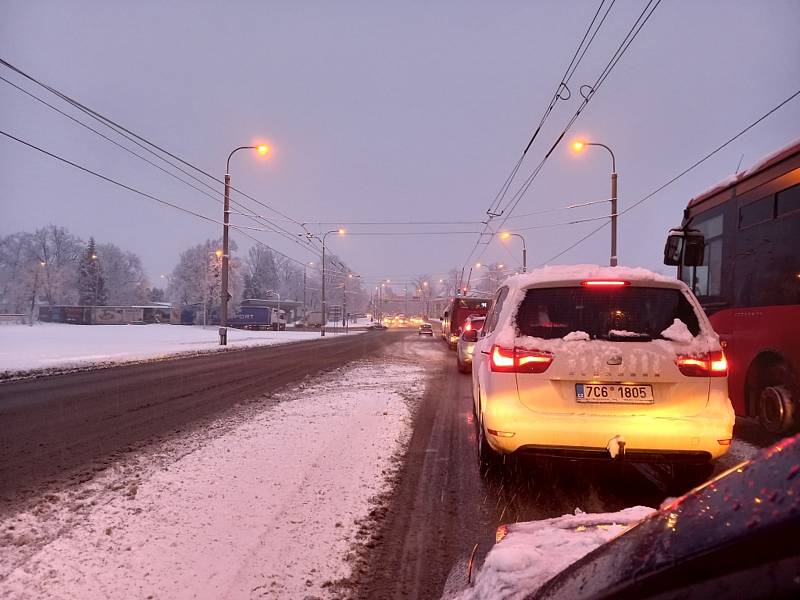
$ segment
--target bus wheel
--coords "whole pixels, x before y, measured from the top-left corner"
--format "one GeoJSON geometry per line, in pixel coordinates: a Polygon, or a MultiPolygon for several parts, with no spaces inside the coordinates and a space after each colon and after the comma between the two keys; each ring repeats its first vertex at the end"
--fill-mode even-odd
{"type": "Polygon", "coordinates": [[[790,390],[785,385],[768,385],[761,389],[758,398],[758,417],[762,427],[771,433],[785,433],[793,429],[795,408],[790,390]]]}

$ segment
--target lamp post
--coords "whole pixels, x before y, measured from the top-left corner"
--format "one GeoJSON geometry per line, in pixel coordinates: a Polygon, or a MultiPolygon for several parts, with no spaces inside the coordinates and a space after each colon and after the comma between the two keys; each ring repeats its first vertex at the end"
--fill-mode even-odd
{"type": "Polygon", "coordinates": [[[346,334],[348,331],[348,327],[349,321],[347,317],[347,305],[346,288],[347,280],[355,277],[360,278],[360,275],[356,275],[352,273],[348,273],[347,277],[344,277],[343,290],[343,324],[346,334]]]}
{"type": "Polygon", "coordinates": [[[262,144],[257,146],[241,146],[236,148],[230,153],[226,162],[226,170],[224,180],[223,230],[222,267],[222,281],[219,336],[220,336],[220,345],[227,345],[227,329],[229,264],[229,227],[230,205],[230,161],[233,155],[238,151],[244,149],[255,149],[260,155],[266,155],[269,151],[269,146],[262,144]]]}
{"type": "Polygon", "coordinates": [[[304,263],[303,293],[303,319],[304,325],[307,325],[307,266],[312,266],[315,264],[312,262],[304,263]]]}
{"type": "MultiPolygon", "coordinates": [[[[35,277],[32,292],[30,314],[30,326],[34,326],[33,325],[35,306],[35,301],[37,293],[38,282],[39,276],[39,269],[35,269],[35,277]]],[[[40,267],[44,267],[47,265],[46,261],[40,260],[39,265],[40,267]]]]}
{"type": "MultiPolygon", "coordinates": [[[[324,233],[321,239],[322,247],[322,316],[321,337],[325,337],[325,332],[327,321],[326,283],[326,238],[329,234],[334,233],[341,235],[345,235],[345,230],[340,228],[336,230],[331,230],[324,233]]],[[[309,234],[309,237],[316,237],[314,236],[309,234]]]]}
{"type": "Polygon", "coordinates": [[[509,232],[501,232],[500,236],[502,240],[506,240],[512,237],[519,237],[522,241],[523,246],[522,261],[522,271],[524,274],[527,270],[527,256],[526,243],[525,239],[521,234],[509,232]]]}
{"type": "Polygon", "coordinates": [[[607,150],[611,156],[612,161],[611,184],[611,241],[610,266],[617,266],[618,262],[617,249],[617,176],[614,153],[609,147],[601,143],[591,142],[577,141],[572,144],[574,151],[579,152],[583,150],[585,146],[598,146],[607,150]]]}

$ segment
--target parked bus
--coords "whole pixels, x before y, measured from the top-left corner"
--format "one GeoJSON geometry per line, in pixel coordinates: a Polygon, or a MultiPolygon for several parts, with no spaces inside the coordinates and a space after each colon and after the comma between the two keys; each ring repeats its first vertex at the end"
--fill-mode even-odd
{"type": "Polygon", "coordinates": [[[678,266],[678,276],[690,286],[701,302],[721,340],[729,362],[729,393],[737,415],[757,418],[765,429],[774,433],[782,433],[798,427],[800,411],[800,144],[799,140],[691,200],[685,210],[681,228],[670,231],[664,254],[665,264],[678,266]]]}
{"type": "Polygon", "coordinates": [[[441,329],[442,338],[447,342],[451,349],[455,349],[463,324],[467,317],[472,316],[486,316],[491,302],[491,298],[471,297],[452,297],[449,301],[442,316],[441,329]]]}

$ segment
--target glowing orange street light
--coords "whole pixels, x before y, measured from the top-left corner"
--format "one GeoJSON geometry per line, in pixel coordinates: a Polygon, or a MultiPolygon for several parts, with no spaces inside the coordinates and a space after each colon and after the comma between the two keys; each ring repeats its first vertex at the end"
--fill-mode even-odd
{"type": "Polygon", "coordinates": [[[524,237],[520,234],[506,231],[501,233],[500,236],[502,240],[507,240],[512,237],[517,237],[521,239],[523,244],[522,267],[522,271],[523,273],[527,271],[527,257],[526,242],[524,237]]]}
{"type": "Polygon", "coordinates": [[[220,249],[217,249],[215,252],[216,257],[218,258],[222,257],[223,253],[224,252],[220,249]]]}
{"type": "Polygon", "coordinates": [[[237,151],[244,149],[254,149],[263,156],[269,152],[269,148],[265,143],[255,146],[243,146],[235,148],[229,155],[226,162],[226,170],[224,180],[223,226],[223,247],[221,251],[221,287],[220,326],[219,331],[220,345],[227,345],[227,328],[229,291],[228,293],[229,275],[229,230],[231,177],[230,176],[230,160],[237,151]]]}
{"type": "Polygon", "coordinates": [[[617,266],[618,262],[617,251],[617,176],[614,152],[607,146],[601,143],[576,140],[572,145],[573,151],[579,152],[588,146],[598,146],[604,148],[610,153],[612,161],[611,184],[611,213],[610,217],[611,225],[611,247],[610,266],[617,266]]]}

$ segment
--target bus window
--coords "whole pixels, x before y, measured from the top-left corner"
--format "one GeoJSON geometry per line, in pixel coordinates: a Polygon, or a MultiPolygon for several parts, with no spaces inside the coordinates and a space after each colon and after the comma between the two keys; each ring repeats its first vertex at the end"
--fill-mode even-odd
{"type": "Polygon", "coordinates": [[[780,217],[795,211],[800,211],[800,183],[777,193],[777,216],[780,217]]]}

